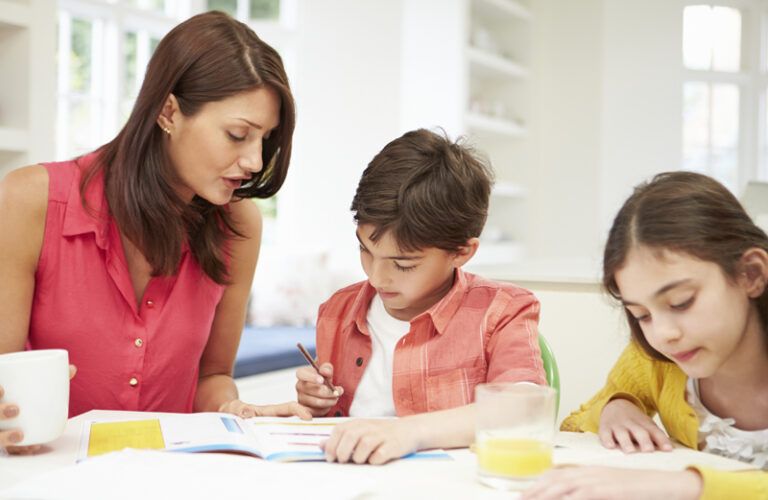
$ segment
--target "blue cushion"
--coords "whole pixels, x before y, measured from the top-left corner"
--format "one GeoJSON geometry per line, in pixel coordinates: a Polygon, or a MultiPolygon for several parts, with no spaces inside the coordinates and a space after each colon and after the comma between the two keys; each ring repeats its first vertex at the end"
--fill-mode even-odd
{"type": "Polygon", "coordinates": [[[311,326],[305,327],[295,327],[278,326],[274,327],[247,327],[243,330],[238,351],[236,357],[234,374],[236,378],[307,364],[296,346],[297,342],[301,342],[314,357],[315,355],[315,328],[311,326]]]}

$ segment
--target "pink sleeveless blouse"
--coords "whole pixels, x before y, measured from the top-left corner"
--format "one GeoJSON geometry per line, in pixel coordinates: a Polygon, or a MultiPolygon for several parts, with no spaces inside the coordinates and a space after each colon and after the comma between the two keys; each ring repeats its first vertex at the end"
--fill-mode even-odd
{"type": "Polygon", "coordinates": [[[68,350],[71,363],[79,369],[71,383],[70,417],[93,409],[192,412],[200,360],[208,339],[216,308],[225,288],[207,277],[187,247],[184,248],[178,273],[173,276],[150,278],[141,303],[137,303],[116,223],[110,215],[104,192],[103,176],[99,174],[90,183],[86,193],[87,209],[82,205],[79,187],[82,172],[97,158],[92,154],[73,161],[45,164],[49,177],[49,191],[44,239],[36,273],[28,342],[30,349],[61,348],[68,350]]]}

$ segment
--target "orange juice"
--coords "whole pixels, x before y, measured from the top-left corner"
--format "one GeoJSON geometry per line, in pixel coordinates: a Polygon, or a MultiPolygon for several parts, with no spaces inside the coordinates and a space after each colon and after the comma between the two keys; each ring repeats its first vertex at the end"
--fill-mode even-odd
{"type": "Polygon", "coordinates": [[[533,477],[541,474],[552,466],[552,444],[532,439],[494,437],[485,439],[477,443],[477,455],[480,468],[484,473],[502,476],[515,477],[533,477]]]}

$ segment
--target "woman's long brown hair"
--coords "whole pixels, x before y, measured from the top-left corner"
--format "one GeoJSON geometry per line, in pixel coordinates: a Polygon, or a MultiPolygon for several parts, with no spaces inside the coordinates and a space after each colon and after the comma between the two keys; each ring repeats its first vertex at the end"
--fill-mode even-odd
{"type": "MultiPolygon", "coordinates": [[[[696,173],[679,171],[658,174],[650,182],[639,185],[617,214],[610,231],[604,252],[603,269],[603,285],[612,296],[620,300],[621,296],[615,278],[616,274],[625,264],[628,252],[634,247],[639,246],[685,253],[701,260],[716,263],[730,280],[735,280],[740,270],[738,265],[742,256],[748,249],[757,247],[768,251],[768,236],[752,220],[732,193],[712,178],[696,173]]],[[[648,354],[657,359],[668,361],[663,355],[651,347],[645,338],[637,321],[627,310],[626,315],[633,338],[648,354]]],[[[768,334],[768,287],[755,301],[764,329],[768,334]]]]}
{"type": "Polygon", "coordinates": [[[208,102],[218,101],[242,92],[264,87],[274,90],[280,98],[280,124],[263,143],[263,169],[254,175],[249,186],[234,191],[237,198],[267,198],[276,194],[284,182],[290,160],[295,119],[294,101],[280,55],[246,26],[221,12],[207,12],[193,17],[175,27],[162,39],[149,63],[145,78],[128,121],[113,141],[100,148],[98,160],[84,176],[80,187],[83,197],[87,186],[99,171],[104,171],[105,191],[111,213],[123,234],[140,249],[152,268],[153,275],[171,275],[178,270],[184,241],[188,241],[192,253],[207,276],[219,283],[227,283],[226,241],[242,234],[234,227],[226,208],[214,205],[196,195],[190,204],[184,202],[174,190],[178,177],[164,150],[162,132],[156,122],[169,95],[175,95],[184,116],[193,116],[208,102]]]}

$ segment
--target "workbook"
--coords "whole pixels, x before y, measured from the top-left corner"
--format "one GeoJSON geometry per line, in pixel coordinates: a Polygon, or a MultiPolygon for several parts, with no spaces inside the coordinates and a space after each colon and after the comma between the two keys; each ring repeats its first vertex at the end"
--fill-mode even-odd
{"type": "MultiPolygon", "coordinates": [[[[127,448],[161,450],[183,452],[225,452],[249,455],[280,462],[305,461],[322,461],[326,459],[319,443],[329,438],[334,426],[344,419],[318,419],[306,422],[295,418],[259,418],[243,419],[226,413],[194,413],[190,414],[169,414],[145,419],[90,421],[85,422],[81,440],[79,456],[80,460],[127,448]]],[[[411,454],[403,458],[436,459],[451,459],[442,449],[411,454]]]]}

